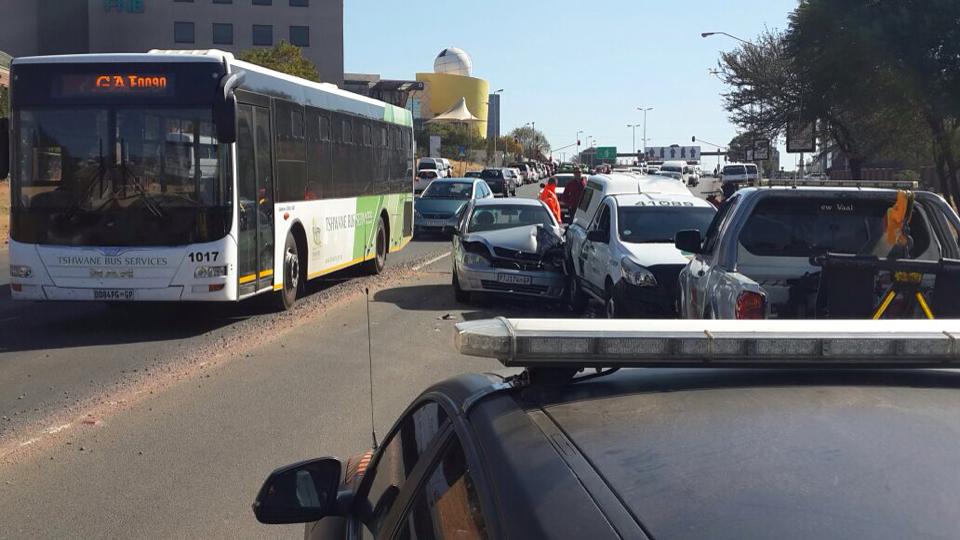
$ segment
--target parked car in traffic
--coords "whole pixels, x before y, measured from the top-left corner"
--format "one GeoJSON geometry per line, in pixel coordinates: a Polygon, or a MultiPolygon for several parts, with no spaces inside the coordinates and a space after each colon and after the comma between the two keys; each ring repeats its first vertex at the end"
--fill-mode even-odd
{"type": "Polygon", "coordinates": [[[493,194],[486,182],[479,179],[457,178],[435,179],[414,202],[414,234],[433,233],[442,233],[445,227],[456,225],[462,211],[470,200],[492,198],[493,194]]]}
{"type": "Polygon", "coordinates": [[[560,225],[543,202],[533,199],[484,199],[469,202],[458,225],[450,231],[453,235],[453,273],[452,282],[457,302],[469,302],[473,293],[496,293],[551,300],[563,300],[565,289],[563,234],[560,225]]]}
{"type": "MultiPolygon", "coordinates": [[[[952,336],[960,335],[957,321],[932,321],[924,328],[893,321],[858,321],[838,329],[831,321],[812,321],[803,327],[785,327],[761,320],[742,327],[711,321],[646,321],[641,324],[596,320],[499,319],[459,322],[454,330],[456,353],[499,363],[504,369],[497,373],[463,374],[432,385],[395,412],[396,420],[377,447],[345,459],[315,458],[274,469],[257,493],[252,509],[259,522],[271,524],[304,523],[304,540],[344,540],[350,538],[409,538],[597,540],[660,538],[735,539],[774,538],[860,539],[956,537],[960,484],[960,455],[955,449],[960,403],[956,398],[956,371],[927,368],[953,365],[957,358],[952,336]]],[[[451,354],[451,370],[462,370],[462,357],[451,354]]]]}
{"type": "Polygon", "coordinates": [[[746,164],[740,163],[730,163],[723,166],[720,177],[721,183],[727,183],[732,182],[742,185],[746,185],[751,177],[748,174],[746,164]]]}
{"type": "Polygon", "coordinates": [[[417,194],[421,193],[431,182],[439,178],[442,178],[439,171],[435,169],[425,168],[418,171],[414,179],[414,193],[417,194]]]}
{"type": "Polygon", "coordinates": [[[679,231],[692,230],[705,231],[716,213],[713,206],[693,194],[638,193],[606,195],[598,204],[589,206],[593,214],[581,209],[566,231],[568,269],[571,276],[570,299],[574,309],[580,312],[591,298],[604,303],[607,318],[640,317],[676,318],[677,279],[680,272],[688,263],[690,257],[675,247],[675,236],[679,231]]]}
{"type": "MultiPolygon", "coordinates": [[[[889,244],[888,213],[898,202],[898,184],[885,189],[864,187],[869,182],[850,182],[861,187],[844,187],[844,181],[825,188],[819,180],[813,188],[788,179],[785,187],[741,188],[722,208],[703,236],[695,231],[677,234],[677,248],[695,255],[679,276],[680,314],[685,318],[746,319],[771,318],[800,319],[834,317],[842,311],[849,318],[869,317],[896,275],[879,270],[892,259],[919,263],[913,272],[921,272],[924,266],[932,266],[937,273],[942,265],[960,256],[956,233],[960,228],[960,218],[941,196],[924,191],[914,191],[915,202],[907,224],[910,238],[907,249],[889,244]],[[848,266],[873,264],[875,270],[846,281],[839,287],[824,278],[824,268],[815,259],[829,255],[850,258],[848,266]],[[834,302],[856,292],[856,297],[847,298],[847,306],[834,306],[834,302]]],[[[941,276],[927,275],[909,286],[924,294],[935,296],[950,281],[941,281],[941,276]]],[[[931,301],[933,316],[956,313],[957,301],[931,301]]],[[[925,316],[920,307],[898,314],[903,317],[925,316]]]]}
{"type": "Polygon", "coordinates": [[[515,168],[508,168],[504,170],[504,176],[509,180],[510,188],[510,196],[516,196],[516,190],[520,188],[523,184],[523,181],[520,170],[515,168]]]}
{"type": "Polygon", "coordinates": [[[527,165],[523,163],[511,163],[508,167],[516,171],[521,181],[521,184],[526,184],[533,183],[535,178],[533,172],[529,169],[527,165]]]}
{"type": "Polygon", "coordinates": [[[495,195],[499,195],[508,198],[511,192],[515,191],[513,174],[509,169],[503,168],[490,168],[482,170],[480,178],[487,183],[495,195]]]}

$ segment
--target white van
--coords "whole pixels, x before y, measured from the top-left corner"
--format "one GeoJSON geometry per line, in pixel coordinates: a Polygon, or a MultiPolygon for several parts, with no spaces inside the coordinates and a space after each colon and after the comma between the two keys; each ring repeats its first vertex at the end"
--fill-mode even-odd
{"type": "MultiPolygon", "coordinates": [[[[750,179],[747,168],[748,164],[740,163],[727,163],[721,170],[721,183],[725,183],[734,182],[740,184],[746,184],[750,179]]],[[[755,169],[757,169],[755,165],[749,164],[755,169]]]]}
{"type": "Polygon", "coordinates": [[[694,167],[690,165],[685,161],[665,161],[660,169],[660,172],[677,173],[687,186],[694,187],[699,184],[699,178],[694,167]]]}

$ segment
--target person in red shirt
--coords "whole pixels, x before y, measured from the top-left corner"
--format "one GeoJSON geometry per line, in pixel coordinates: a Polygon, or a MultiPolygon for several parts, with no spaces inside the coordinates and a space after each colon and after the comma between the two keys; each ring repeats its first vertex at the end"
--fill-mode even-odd
{"type": "Polygon", "coordinates": [[[568,223],[572,223],[576,210],[579,204],[584,191],[586,183],[579,168],[574,169],[574,177],[566,186],[562,195],[564,205],[568,211],[568,223]]]}
{"type": "Polygon", "coordinates": [[[558,223],[562,223],[559,201],[555,191],[556,189],[556,178],[551,177],[540,194],[539,199],[545,203],[554,215],[558,223]]]}

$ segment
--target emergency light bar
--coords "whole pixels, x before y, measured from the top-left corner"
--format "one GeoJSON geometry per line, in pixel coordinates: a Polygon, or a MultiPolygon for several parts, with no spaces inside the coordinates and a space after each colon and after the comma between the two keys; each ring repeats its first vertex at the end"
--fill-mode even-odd
{"type": "Polygon", "coordinates": [[[757,321],[659,320],[569,320],[497,318],[456,324],[455,345],[461,354],[497,359],[506,367],[572,368],[577,367],[740,367],[846,366],[888,368],[960,367],[960,320],[761,320],[757,321]]]}
{"type": "Polygon", "coordinates": [[[827,180],[805,179],[767,179],[756,182],[756,186],[818,187],[872,188],[906,190],[915,190],[919,189],[919,182],[915,181],[894,181],[872,180],[827,180]]]}

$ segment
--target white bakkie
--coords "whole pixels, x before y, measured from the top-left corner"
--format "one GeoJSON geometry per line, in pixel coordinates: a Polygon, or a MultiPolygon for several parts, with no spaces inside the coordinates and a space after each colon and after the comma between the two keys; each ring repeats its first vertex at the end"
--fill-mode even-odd
{"type": "Polygon", "coordinates": [[[633,193],[611,193],[606,177],[593,177],[588,186],[587,200],[583,201],[566,233],[569,269],[571,276],[571,302],[576,309],[582,309],[590,296],[604,303],[606,315],[610,318],[635,316],[658,317],[675,317],[677,274],[687,265],[690,255],[682,252],[673,245],[676,233],[683,230],[706,230],[716,211],[709,203],[689,193],[664,193],[655,191],[656,182],[648,183],[641,177],[633,193]]]}

